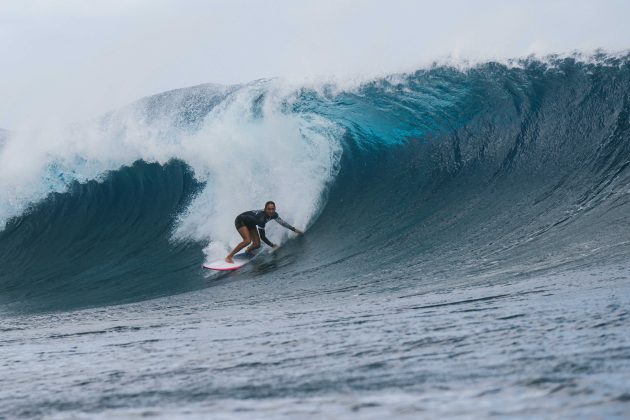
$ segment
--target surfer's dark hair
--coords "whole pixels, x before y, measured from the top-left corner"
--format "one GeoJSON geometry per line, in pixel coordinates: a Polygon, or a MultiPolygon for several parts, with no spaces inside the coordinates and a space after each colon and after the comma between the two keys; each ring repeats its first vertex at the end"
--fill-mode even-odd
{"type": "Polygon", "coordinates": [[[265,204],[264,208],[266,209],[268,205],[273,204],[275,208],[276,205],[274,201],[267,201],[265,204]]]}

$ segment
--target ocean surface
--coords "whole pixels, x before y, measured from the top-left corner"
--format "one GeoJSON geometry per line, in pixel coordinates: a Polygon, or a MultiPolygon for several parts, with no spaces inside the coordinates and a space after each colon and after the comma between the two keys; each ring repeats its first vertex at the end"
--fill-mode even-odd
{"type": "Polygon", "coordinates": [[[297,83],[270,78],[236,86],[200,85],[148,97],[96,119],[42,130],[0,132],[0,418],[386,418],[489,418],[629,418],[630,406],[630,56],[598,54],[458,65],[440,65],[369,80],[297,83]],[[202,263],[223,257],[239,240],[232,221],[239,212],[262,207],[266,200],[275,200],[280,216],[307,232],[300,238],[270,222],[268,235],[283,245],[276,253],[262,252],[252,263],[231,274],[203,270],[202,263]]]}

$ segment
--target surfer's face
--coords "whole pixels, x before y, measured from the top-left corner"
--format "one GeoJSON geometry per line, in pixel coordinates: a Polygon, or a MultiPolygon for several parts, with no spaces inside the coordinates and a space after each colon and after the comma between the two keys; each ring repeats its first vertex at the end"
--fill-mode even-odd
{"type": "Polygon", "coordinates": [[[268,216],[272,216],[275,212],[275,205],[270,204],[265,207],[265,212],[268,216]]]}

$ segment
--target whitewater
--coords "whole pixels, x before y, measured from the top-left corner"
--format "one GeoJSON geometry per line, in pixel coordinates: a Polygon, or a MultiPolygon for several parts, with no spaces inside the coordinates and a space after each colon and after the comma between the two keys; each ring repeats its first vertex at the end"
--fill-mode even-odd
{"type": "Polygon", "coordinates": [[[630,56],[629,55],[558,56],[458,65],[445,63],[353,83],[327,81],[300,83],[274,78],[237,85],[204,84],[149,96],[93,120],[0,133],[0,417],[93,418],[152,416],[167,418],[276,418],[491,417],[626,417],[630,395],[630,56]],[[202,270],[203,262],[223,257],[240,240],[232,222],[239,212],[262,207],[266,200],[275,200],[280,216],[307,233],[300,237],[270,223],[269,237],[284,245],[274,254],[265,251],[248,266],[228,275],[202,270]]]}

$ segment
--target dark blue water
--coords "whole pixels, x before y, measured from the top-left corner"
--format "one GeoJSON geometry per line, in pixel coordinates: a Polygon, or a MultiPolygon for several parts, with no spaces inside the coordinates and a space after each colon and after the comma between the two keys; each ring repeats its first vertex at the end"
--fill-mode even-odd
{"type": "MultiPolygon", "coordinates": [[[[9,220],[0,237],[0,302],[2,306],[0,416],[160,416],[167,417],[438,417],[626,417],[630,393],[630,58],[598,56],[585,63],[571,58],[521,61],[510,67],[493,62],[462,70],[442,66],[371,81],[351,90],[330,86],[292,88],[279,106],[283,114],[307,119],[322,118],[337,127],[341,154],[304,237],[290,238],[276,254],[264,254],[243,269],[228,275],[215,275],[200,269],[212,240],[174,235],[181,218],[212,184],[213,177],[200,179],[184,157],[160,164],[141,159],[90,182],[71,181],[66,192],[54,193],[9,220]]],[[[139,101],[140,118],[151,127],[157,124],[179,132],[198,133],[244,87],[219,88],[209,85],[166,93],[139,101]]],[[[268,120],[266,81],[259,81],[249,108],[253,120],[268,120]]],[[[301,189],[292,187],[291,194],[300,197],[301,189]]]]}

